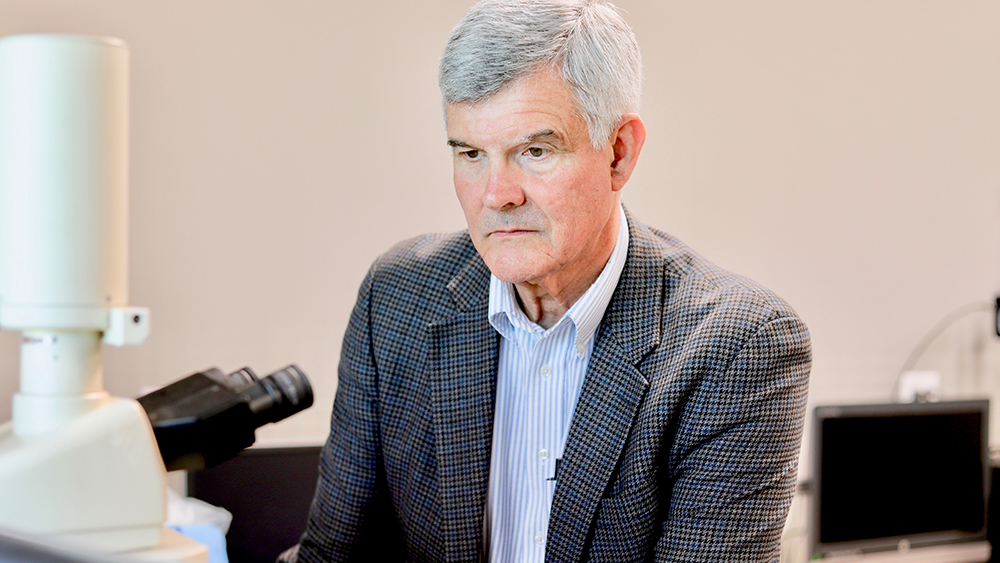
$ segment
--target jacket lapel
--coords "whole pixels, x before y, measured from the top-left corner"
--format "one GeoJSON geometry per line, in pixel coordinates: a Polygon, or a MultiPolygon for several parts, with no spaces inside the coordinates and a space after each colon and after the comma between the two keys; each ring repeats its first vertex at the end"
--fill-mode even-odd
{"type": "Polygon", "coordinates": [[[442,511],[442,531],[446,561],[475,561],[482,547],[483,519],[488,485],[498,356],[499,351],[498,336],[488,321],[488,270],[477,255],[448,286],[457,303],[457,313],[428,324],[428,364],[439,478],[438,500],[442,511]]]}
{"type": "Polygon", "coordinates": [[[662,311],[663,261],[653,249],[652,235],[629,216],[630,240],[628,257],[617,288],[599,329],[585,380],[571,424],[551,511],[546,559],[573,561],[579,560],[600,499],[618,462],[638,408],[648,388],[648,381],[636,366],[659,342],[659,328],[662,311]]]}

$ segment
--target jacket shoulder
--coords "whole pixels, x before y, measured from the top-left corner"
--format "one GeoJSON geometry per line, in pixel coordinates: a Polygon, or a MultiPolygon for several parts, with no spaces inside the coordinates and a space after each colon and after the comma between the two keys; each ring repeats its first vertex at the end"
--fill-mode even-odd
{"type": "Polygon", "coordinates": [[[698,305],[740,310],[744,321],[756,318],[761,322],[783,317],[799,317],[787,302],[772,291],[746,276],[732,272],[715,264],[698,253],[673,236],[654,228],[639,225],[640,229],[647,231],[640,236],[660,257],[663,268],[663,276],[673,299],[686,308],[700,308],[698,305]]]}
{"type": "Polygon", "coordinates": [[[434,233],[421,235],[399,242],[379,257],[374,266],[380,274],[389,275],[411,276],[425,279],[429,277],[435,279],[452,279],[471,259],[475,259],[478,255],[466,230],[452,233],[434,233]]]}
{"type": "Polygon", "coordinates": [[[398,243],[378,258],[372,266],[366,282],[370,284],[373,300],[386,300],[387,306],[407,304],[407,308],[437,310],[454,308],[457,302],[462,307],[463,300],[474,301],[488,295],[489,271],[476,251],[467,231],[463,230],[455,233],[421,235],[398,243]]]}
{"type": "Polygon", "coordinates": [[[629,253],[623,273],[602,324],[634,362],[644,362],[648,374],[659,373],[675,365],[682,351],[697,355],[691,366],[704,364],[723,365],[745,344],[772,327],[780,326],[787,334],[771,344],[780,347],[786,344],[809,349],[808,331],[793,309],[777,295],[750,279],[715,265],[669,234],[647,226],[629,217],[629,253]]]}

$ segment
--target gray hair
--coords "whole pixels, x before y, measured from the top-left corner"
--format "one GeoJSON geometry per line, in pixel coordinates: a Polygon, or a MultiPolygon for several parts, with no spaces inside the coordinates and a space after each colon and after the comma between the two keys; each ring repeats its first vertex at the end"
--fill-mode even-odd
{"type": "Polygon", "coordinates": [[[557,70],[573,92],[577,113],[586,122],[593,147],[600,149],[606,145],[623,115],[638,111],[642,79],[641,58],[635,36],[614,5],[605,0],[484,0],[473,7],[453,30],[440,61],[439,78],[444,104],[483,102],[518,80],[548,68],[557,70]]]}

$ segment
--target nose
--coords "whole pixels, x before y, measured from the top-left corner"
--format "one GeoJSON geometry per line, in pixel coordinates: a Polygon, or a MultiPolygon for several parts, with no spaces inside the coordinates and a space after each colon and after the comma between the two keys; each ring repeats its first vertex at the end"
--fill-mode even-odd
{"type": "Polygon", "coordinates": [[[525,194],[515,170],[502,163],[491,163],[484,192],[484,205],[493,210],[500,210],[513,207],[518,207],[524,204],[526,200],[525,194]]]}

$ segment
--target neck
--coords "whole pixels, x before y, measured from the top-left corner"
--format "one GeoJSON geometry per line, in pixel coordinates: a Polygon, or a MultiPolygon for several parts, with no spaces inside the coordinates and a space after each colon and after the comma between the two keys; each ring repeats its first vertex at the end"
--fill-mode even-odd
{"type": "Polygon", "coordinates": [[[529,282],[514,283],[519,305],[529,320],[546,329],[553,327],[585,291],[581,292],[570,299],[561,300],[547,291],[542,286],[533,284],[529,282]]]}

